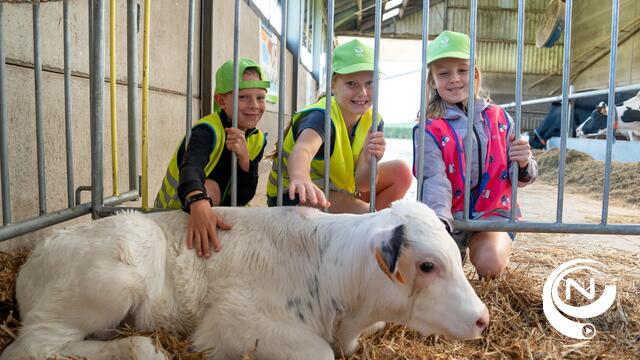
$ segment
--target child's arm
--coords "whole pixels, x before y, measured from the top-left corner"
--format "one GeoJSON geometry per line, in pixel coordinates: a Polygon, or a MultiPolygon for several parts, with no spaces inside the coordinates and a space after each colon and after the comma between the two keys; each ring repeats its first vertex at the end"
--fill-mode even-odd
{"type": "MultiPolygon", "coordinates": [[[[201,193],[207,192],[205,188],[205,176],[204,169],[209,160],[209,152],[214,147],[212,130],[203,126],[194,128],[188,147],[183,156],[180,166],[180,175],[178,192],[183,208],[188,197],[201,193]]],[[[208,248],[212,247],[216,252],[220,250],[220,244],[217,234],[217,228],[230,229],[230,225],[226,224],[212,209],[209,201],[202,200],[191,203],[189,207],[189,220],[186,240],[188,249],[195,248],[198,255],[208,257],[210,253],[208,248]]],[[[219,194],[208,194],[212,199],[213,205],[218,205],[220,201],[219,194]]]]}
{"type": "Polygon", "coordinates": [[[305,128],[297,137],[293,150],[289,156],[289,160],[287,168],[290,179],[289,190],[289,198],[293,200],[297,192],[302,204],[307,203],[324,207],[330,206],[324,195],[323,191],[311,181],[310,174],[310,168],[311,162],[323,143],[323,139],[316,131],[311,128],[305,128]]]}
{"type": "Polygon", "coordinates": [[[369,192],[370,184],[371,162],[371,155],[374,155],[379,162],[384,155],[386,144],[383,133],[382,131],[372,132],[368,133],[363,145],[363,149],[358,158],[356,165],[355,180],[358,190],[362,192],[369,192]]]}
{"type": "MultiPolygon", "coordinates": [[[[238,165],[237,194],[237,199],[238,205],[244,206],[252,200],[255,194],[259,178],[259,164],[263,156],[265,147],[263,146],[262,150],[254,159],[249,161],[248,171],[245,171],[238,165]]],[[[266,137],[265,139],[265,146],[266,144],[266,137]]]]}
{"type": "MultiPolygon", "coordinates": [[[[453,218],[451,211],[452,199],[451,184],[446,175],[445,171],[445,166],[441,150],[429,134],[425,134],[423,176],[422,196],[421,201],[433,209],[438,217],[452,230],[452,226],[451,222],[453,218]]],[[[414,161],[417,161],[417,157],[419,134],[416,132],[420,129],[414,129],[414,161]]]]}

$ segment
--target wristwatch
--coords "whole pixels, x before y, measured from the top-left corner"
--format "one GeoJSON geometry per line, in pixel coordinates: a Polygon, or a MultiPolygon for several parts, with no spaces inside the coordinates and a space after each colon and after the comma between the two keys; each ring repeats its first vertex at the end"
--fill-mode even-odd
{"type": "Polygon", "coordinates": [[[202,193],[198,193],[193,195],[186,198],[185,203],[183,209],[184,212],[190,213],[190,205],[195,202],[203,200],[208,200],[209,203],[212,208],[213,206],[213,202],[211,198],[209,197],[207,193],[203,192],[202,193]]]}

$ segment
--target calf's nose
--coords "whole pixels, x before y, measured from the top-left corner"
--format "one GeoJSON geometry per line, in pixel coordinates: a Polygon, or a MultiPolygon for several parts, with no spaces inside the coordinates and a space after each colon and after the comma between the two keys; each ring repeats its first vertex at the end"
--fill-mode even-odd
{"type": "Polygon", "coordinates": [[[477,319],[475,324],[481,333],[485,330],[488,325],[490,318],[489,314],[488,309],[485,308],[483,312],[478,319],[477,319]]]}

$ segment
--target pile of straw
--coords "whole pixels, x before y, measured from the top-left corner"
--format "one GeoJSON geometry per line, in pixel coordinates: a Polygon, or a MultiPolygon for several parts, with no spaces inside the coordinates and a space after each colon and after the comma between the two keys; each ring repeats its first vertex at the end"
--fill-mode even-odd
{"type": "MultiPolygon", "coordinates": [[[[488,306],[492,317],[489,327],[481,339],[463,342],[433,336],[425,337],[404,327],[388,325],[384,332],[361,339],[362,348],[348,359],[553,359],[592,359],[601,358],[624,359],[640,358],[640,301],[637,295],[640,291],[640,254],[597,248],[590,252],[573,248],[520,248],[514,250],[511,268],[501,277],[492,281],[478,280],[468,264],[467,270],[473,286],[480,297],[488,306]],[[617,287],[617,302],[603,315],[589,320],[595,327],[597,332],[594,338],[586,341],[573,340],[560,334],[549,325],[542,310],[542,286],[552,269],[564,262],[578,258],[588,258],[600,261],[607,266],[606,277],[597,280],[597,295],[602,291],[602,284],[614,282],[617,287]]],[[[150,334],[143,334],[154,338],[176,359],[204,359],[203,353],[189,353],[187,342],[159,330],[150,334]]],[[[0,299],[12,299],[13,279],[18,266],[24,259],[24,255],[0,254],[1,282],[0,299]]],[[[15,305],[3,300],[0,350],[6,346],[17,329],[18,323],[11,314],[11,310],[15,310],[15,305]]],[[[126,329],[122,329],[123,336],[139,333],[126,329]]],[[[574,294],[573,303],[582,296],[574,294]]],[[[245,359],[253,358],[252,354],[246,354],[245,359]]]]}
{"type": "MultiPolygon", "coordinates": [[[[602,199],[602,195],[604,183],[604,162],[595,160],[588,154],[568,149],[565,162],[565,183],[569,191],[586,195],[595,199],[602,199]]],[[[640,175],[640,162],[630,163],[612,162],[610,178],[610,198],[628,205],[640,206],[640,175]]],[[[559,153],[559,148],[544,152],[540,151],[535,152],[539,167],[539,181],[554,185],[558,185],[559,153]]]]}

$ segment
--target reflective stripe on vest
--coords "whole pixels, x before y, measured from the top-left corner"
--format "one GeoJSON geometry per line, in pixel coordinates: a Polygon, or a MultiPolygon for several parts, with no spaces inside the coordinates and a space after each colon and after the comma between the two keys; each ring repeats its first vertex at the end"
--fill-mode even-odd
{"type": "MultiPolygon", "coordinates": [[[[482,112],[485,130],[488,135],[487,149],[476,196],[471,195],[470,204],[471,211],[470,219],[493,216],[509,217],[511,206],[511,193],[512,187],[509,175],[507,151],[507,141],[510,125],[508,118],[503,109],[495,105],[491,105],[482,112]]],[[[463,140],[447,120],[440,118],[429,121],[425,126],[425,130],[434,140],[442,152],[446,175],[451,184],[452,198],[452,214],[463,214],[464,208],[464,186],[466,165],[463,140]]],[[[517,203],[517,209],[516,214],[519,219],[520,211],[517,203]]],[[[471,129],[467,134],[473,134],[471,129]]]]}
{"type": "MultiPolygon", "coordinates": [[[[370,109],[362,115],[356,126],[355,135],[352,144],[340,108],[334,97],[331,98],[331,120],[335,130],[333,151],[330,158],[330,190],[346,192],[350,194],[356,194],[355,173],[355,166],[372,122],[372,110],[370,109]]],[[[294,147],[295,143],[293,136],[293,125],[300,119],[302,114],[315,110],[325,112],[326,101],[324,98],[310,105],[293,116],[291,125],[283,142],[283,185],[284,193],[288,193],[289,179],[287,170],[288,158],[294,147]]],[[[313,159],[311,163],[310,176],[313,183],[324,190],[324,159],[313,159]]],[[[277,178],[278,158],[274,159],[267,186],[267,195],[271,197],[277,196],[277,178]]]]}
{"type": "MultiPolygon", "coordinates": [[[[177,190],[179,183],[179,166],[177,158],[180,149],[184,147],[184,142],[184,138],[175,150],[158,193],[155,200],[154,206],[158,208],[165,208],[180,209],[181,205],[177,190]]],[[[218,113],[213,113],[201,119],[194,124],[193,128],[200,125],[207,125],[212,129],[214,136],[214,147],[210,153],[210,158],[204,170],[205,178],[213,171],[218,162],[225,147],[226,139],[226,133],[223,125],[218,113]]],[[[265,143],[265,135],[257,127],[246,139],[250,160],[254,160],[259,155],[263,148],[265,143]]]]}

